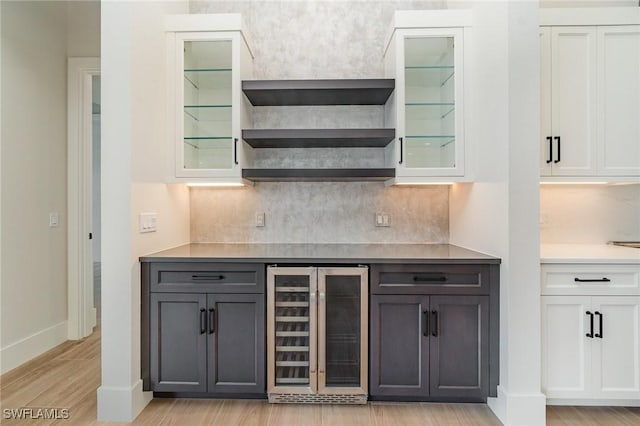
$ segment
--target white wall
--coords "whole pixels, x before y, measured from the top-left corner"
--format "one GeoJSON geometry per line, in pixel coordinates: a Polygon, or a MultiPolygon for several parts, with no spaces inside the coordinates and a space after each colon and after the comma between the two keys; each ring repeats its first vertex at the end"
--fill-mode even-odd
{"type": "Polygon", "coordinates": [[[64,3],[2,2],[2,112],[2,173],[1,186],[2,208],[2,254],[3,258],[2,281],[2,373],[35,356],[66,339],[66,168],[66,7],[64,3]],[[48,226],[49,214],[52,210],[59,213],[60,225],[54,229],[48,226]]]}
{"type": "Polygon", "coordinates": [[[602,244],[612,240],[640,241],[640,185],[542,185],[540,189],[540,215],[541,243],[563,243],[602,244]]]}
{"type": "Polygon", "coordinates": [[[165,110],[165,43],[163,27],[165,13],[187,13],[187,2],[102,2],[102,169],[103,173],[102,198],[102,225],[104,230],[102,248],[102,383],[98,391],[98,416],[100,420],[131,421],[144,407],[152,396],[142,393],[140,375],[140,277],[138,257],[144,254],[188,242],[189,238],[189,214],[188,191],[183,185],[168,185],[161,183],[165,178],[166,151],[165,110]],[[144,211],[158,212],[158,233],[142,234],[137,233],[137,215],[144,211]]]}
{"type": "Polygon", "coordinates": [[[474,4],[474,22],[473,33],[474,62],[471,81],[473,94],[470,113],[472,129],[467,135],[473,143],[476,175],[474,184],[456,185],[450,191],[450,243],[497,255],[502,259],[500,303],[500,384],[497,398],[489,400],[489,405],[503,423],[510,425],[545,424],[545,398],[540,392],[540,331],[539,285],[538,184],[539,80],[538,3],[534,1],[516,2],[478,2],[474,4]]]}
{"type": "Polygon", "coordinates": [[[100,50],[100,0],[71,0],[67,2],[67,55],[70,57],[98,57],[100,50]]]}

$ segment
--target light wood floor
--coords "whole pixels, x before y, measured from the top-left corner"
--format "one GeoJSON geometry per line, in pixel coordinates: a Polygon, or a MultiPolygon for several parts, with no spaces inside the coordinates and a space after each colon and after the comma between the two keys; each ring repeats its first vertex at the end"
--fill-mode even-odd
{"type": "MultiPolygon", "coordinates": [[[[134,425],[222,425],[226,426],[245,425],[283,425],[327,426],[390,425],[406,426],[451,425],[500,425],[499,421],[484,404],[379,403],[372,403],[362,406],[302,405],[269,404],[265,401],[245,400],[159,399],[154,399],[136,419],[134,425]]],[[[0,412],[0,423],[8,425],[87,425],[118,424],[96,422],[96,390],[100,383],[100,331],[81,341],[65,343],[22,366],[0,377],[0,408],[6,409],[26,407],[41,408],[69,408],[69,420],[6,420],[0,412]]],[[[640,426],[640,408],[582,407],[547,407],[547,425],[599,425],[614,426],[621,425],[640,426]]]]}

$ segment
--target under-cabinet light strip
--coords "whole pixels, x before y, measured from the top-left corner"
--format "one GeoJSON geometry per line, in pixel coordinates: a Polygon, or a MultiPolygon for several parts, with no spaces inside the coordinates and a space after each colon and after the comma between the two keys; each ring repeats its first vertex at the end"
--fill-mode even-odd
{"type": "Polygon", "coordinates": [[[186,186],[191,187],[244,187],[245,185],[241,183],[231,182],[201,182],[203,183],[197,182],[189,182],[191,183],[186,183],[186,186]]]}

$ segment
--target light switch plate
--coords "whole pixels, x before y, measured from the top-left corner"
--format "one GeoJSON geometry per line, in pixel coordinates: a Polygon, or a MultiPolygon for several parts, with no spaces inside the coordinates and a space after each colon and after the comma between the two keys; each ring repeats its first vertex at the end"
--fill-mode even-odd
{"type": "Polygon", "coordinates": [[[153,212],[149,212],[145,213],[139,213],[139,233],[157,232],[157,213],[153,212]]]}
{"type": "Polygon", "coordinates": [[[255,226],[258,227],[264,227],[265,225],[265,213],[263,212],[257,212],[255,216],[255,226]]]}
{"type": "Polygon", "coordinates": [[[49,227],[58,227],[59,225],[59,213],[57,212],[50,212],[49,217],[49,227]]]}

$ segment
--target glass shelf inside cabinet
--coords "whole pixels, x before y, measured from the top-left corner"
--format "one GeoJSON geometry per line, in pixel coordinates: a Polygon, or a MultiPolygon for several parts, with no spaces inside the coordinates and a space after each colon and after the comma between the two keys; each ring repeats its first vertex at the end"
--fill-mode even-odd
{"type": "Polygon", "coordinates": [[[407,167],[418,168],[448,167],[450,168],[455,167],[455,137],[452,135],[413,135],[405,137],[406,159],[407,167]]]}
{"type": "Polygon", "coordinates": [[[184,167],[187,169],[230,169],[232,166],[232,156],[233,150],[232,139],[229,137],[184,137],[184,167]]]}
{"type": "Polygon", "coordinates": [[[455,102],[409,102],[405,104],[406,108],[406,120],[435,119],[443,120],[454,113],[455,109],[455,102]]]}
{"type": "Polygon", "coordinates": [[[190,118],[197,121],[231,121],[231,105],[184,105],[184,111],[186,116],[185,119],[190,118]]]}
{"type": "Polygon", "coordinates": [[[405,77],[407,86],[418,87],[442,87],[451,82],[454,75],[455,74],[453,65],[436,65],[432,66],[426,65],[418,65],[414,66],[409,66],[405,67],[405,77]]]}
{"type": "Polygon", "coordinates": [[[194,89],[201,90],[215,90],[221,87],[231,87],[231,80],[232,76],[230,68],[188,68],[184,70],[184,74],[185,82],[190,84],[194,89]]]}

